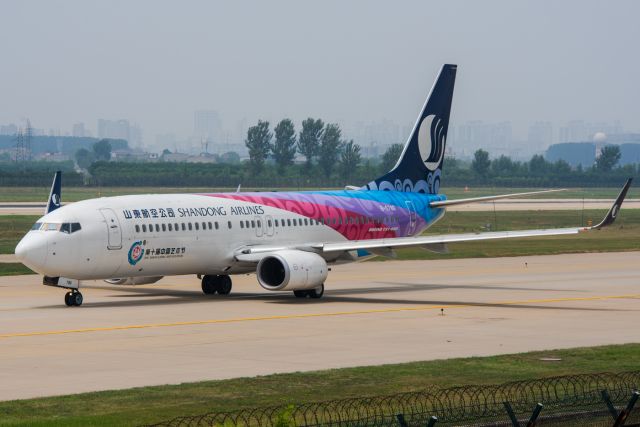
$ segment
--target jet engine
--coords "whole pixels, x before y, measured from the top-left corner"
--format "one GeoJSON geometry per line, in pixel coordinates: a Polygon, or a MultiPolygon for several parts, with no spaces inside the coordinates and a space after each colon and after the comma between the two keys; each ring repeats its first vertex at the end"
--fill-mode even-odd
{"type": "Polygon", "coordinates": [[[151,284],[157,282],[165,276],[145,276],[141,277],[135,277],[115,278],[103,280],[109,284],[118,285],[136,285],[151,284]]]}
{"type": "Polygon", "coordinates": [[[328,269],[325,259],[314,253],[296,250],[283,250],[263,257],[258,264],[257,269],[257,276],[259,284],[265,289],[272,291],[283,291],[306,290],[314,289],[323,284],[328,274],[328,269]]]}

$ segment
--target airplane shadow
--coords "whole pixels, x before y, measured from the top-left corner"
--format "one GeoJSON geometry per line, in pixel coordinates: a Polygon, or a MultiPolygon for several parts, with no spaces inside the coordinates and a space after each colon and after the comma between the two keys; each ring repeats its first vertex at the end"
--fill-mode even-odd
{"type": "MultiPolygon", "coordinates": [[[[423,290],[460,289],[471,289],[547,291],[557,291],[557,289],[531,288],[513,288],[505,287],[465,285],[448,285],[388,282],[374,282],[391,284],[393,286],[380,286],[372,288],[348,288],[327,290],[321,300],[295,298],[291,292],[278,293],[274,292],[237,292],[226,296],[214,295],[204,295],[198,290],[178,290],[166,288],[134,287],[117,287],[105,285],[90,285],[85,288],[113,291],[112,297],[121,301],[91,301],[86,299],[82,307],[91,308],[159,306],[181,304],[213,304],[234,301],[263,301],[270,304],[293,305],[316,305],[325,303],[356,303],[374,305],[390,305],[388,304],[434,307],[463,305],[464,306],[525,309],[561,310],[582,311],[627,311],[625,310],[571,307],[564,305],[523,304],[507,304],[484,302],[445,300],[429,300],[409,298],[375,298],[375,294],[382,294],[412,292],[423,290]]],[[[65,308],[64,304],[43,306],[37,308],[65,308]]]]}

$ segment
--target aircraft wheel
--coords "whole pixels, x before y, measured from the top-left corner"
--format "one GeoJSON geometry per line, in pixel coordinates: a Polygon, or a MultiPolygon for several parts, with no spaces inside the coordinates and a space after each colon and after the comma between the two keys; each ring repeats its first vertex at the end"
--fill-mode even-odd
{"type": "Polygon", "coordinates": [[[322,284],[322,285],[309,291],[308,290],[308,294],[311,298],[315,299],[318,299],[322,297],[324,293],[324,284],[322,284]]]}
{"type": "Polygon", "coordinates": [[[72,296],[74,295],[70,291],[66,293],[64,298],[66,306],[71,306],[73,305],[72,296]]]}
{"type": "Polygon", "coordinates": [[[216,276],[206,275],[204,275],[201,282],[201,285],[203,293],[207,295],[211,295],[215,294],[217,289],[216,276]]]}
{"type": "Polygon", "coordinates": [[[76,291],[77,292],[72,292],[71,301],[72,301],[74,306],[81,306],[83,302],[83,296],[80,292],[76,291]]]}
{"type": "Polygon", "coordinates": [[[300,298],[306,298],[308,295],[308,291],[304,290],[294,290],[293,292],[295,297],[300,298]]]}
{"type": "Polygon", "coordinates": [[[227,295],[231,292],[232,288],[232,281],[229,275],[222,275],[222,276],[218,276],[217,291],[220,295],[227,295]]]}

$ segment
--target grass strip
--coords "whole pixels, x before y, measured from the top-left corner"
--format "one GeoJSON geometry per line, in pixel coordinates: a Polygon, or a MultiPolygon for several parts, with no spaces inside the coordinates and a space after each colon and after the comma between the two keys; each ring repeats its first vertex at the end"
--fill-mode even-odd
{"type": "Polygon", "coordinates": [[[258,377],[128,389],[24,400],[0,402],[0,425],[107,426],[133,425],[160,421],[175,417],[274,405],[310,402],[354,397],[373,396],[426,389],[431,386],[450,387],[474,384],[497,384],[510,381],[541,378],[550,376],[635,370],[640,369],[640,343],[535,352],[508,355],[451,359],[376,366],[338,369],[301,373],[279,374],[258,377]],[[542,361],[546,357],[561,358],[556,362],[542,361]]]}

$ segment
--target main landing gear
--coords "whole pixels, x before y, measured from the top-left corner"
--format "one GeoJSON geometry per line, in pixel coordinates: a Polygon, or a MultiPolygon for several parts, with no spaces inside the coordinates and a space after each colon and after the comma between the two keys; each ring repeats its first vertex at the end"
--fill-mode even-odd
{"type": "Polygon", "coordinates": [[[83,301],[83,297],[81,293],[77,290],[72,290],[74,291],[70,291],[65,294],[65,304],[68,306],[78,306],[82,305],[83,301]]]}
{"type": "Polygon", "coordinates": [[[208,295],[212,295],[217,293],[221,295],[227,295],[231,292],[232,288],[232,283],[231,278],[227,275],[204,275],[202,278],[202,290],[204,294],[208,295]]]}
{"type": "Polygon", "coordinates": [[[308,297],[314,299],[318,299],[322,297],[324,293],[324,284],[321,284],[321,285],[317,287],[310,290],[297,290],[293,291],[294,295],[298,298],[306,298],[308,297]]]}

